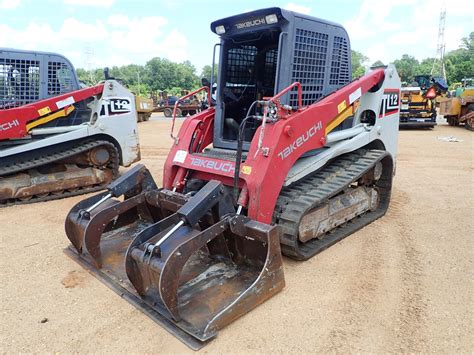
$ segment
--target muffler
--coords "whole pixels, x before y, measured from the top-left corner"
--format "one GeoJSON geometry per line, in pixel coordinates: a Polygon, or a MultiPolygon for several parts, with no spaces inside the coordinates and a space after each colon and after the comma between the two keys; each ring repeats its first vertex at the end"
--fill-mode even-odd
{"type": "Polygon", "coordinates": [[[109,191],[92,197],[76,205],[69,214],[66,223],[66,233],[74,247],[72,255],[108,285],[159,323],[193,349],[199,349],[222,328],[272,296],[284,287],[284,281],[278,228],[257,222],[236,213],[231,197],[220,182],[211,180],[192,197],[163,189],[157,189],[145,167],[139,166],[111,184],[109,191]],[[110,197],[125,193],[123,201],[110,197]],[[133,189],[130,181],[138,182],[133,189]]]}

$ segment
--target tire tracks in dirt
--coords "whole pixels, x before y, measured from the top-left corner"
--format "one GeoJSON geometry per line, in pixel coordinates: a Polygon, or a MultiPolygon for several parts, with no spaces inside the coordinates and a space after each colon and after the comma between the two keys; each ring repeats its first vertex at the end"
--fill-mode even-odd
{"type": "Polygon", "coordinates": [[[423,335],[423,330],[426,317],[427,303],[423,295],[426,294],[423,283],[424,273],[422,262],[422,253],[417,249],[414,231],[407,223],[410,220],[408,211],[411,211],[409,194],[397,188],[396,192],[398,197],[394,202],[392,212],[388,218],[394,220],[399,230],[399,239],[401,251],[400,267],[401,265],[400,276],[401,285],[400,296],[401,298],[398,313],[398,329],[397,333],[398,347],[397,351],[423,351],[426,347],[426,341],[423,335]]]}
{"type": "Polygon", "coordinates": [[[355,259],[357,263],[347,281],[345,290],[341,290],[346,295],[342,299],[343,306],[333,328],[328,335],[322,347],[323,351],[336,351],[340,352],[345,351],[354,350],[347,347],[348,344],[354,343],[354,339],[360,338],[362,330],[362,325],[368,323],[370,315],[367,311],[372,303],[380,283],[379,280],[381,275],[382,257],[380,250],[381,235],[373,234],[369,237],[364,239],[357,249],[355,259]]]}
{"type": "Polygon", "coordinates": [[[426,347],[422,332],[425,319],[426,304],[423,298],[423,270],[421,262],[421,253],[417,250],[412,228],[406,224],[410,200],[408,194],[395,188],[390,208],[387,214],[372,225],[367,227],[352,237],[364,239],[353,244],[356,264],[345,282],[345,288],[340,292],[345,294],[341,299],[341,310],[335,320],[334,325],[322,345],[323,351],[420,351],[426,347]],[[393,225],[395,220],[396,229],[392,227],[385,233],[381,232],[387,224],[393,225]],[[379,334],[373,334],[373,329],[379,329],[379,334]],[[383,323],[382,331],[377,325],[383,323]],[[380,344],[377,336],[381,339],[380,344]]]}

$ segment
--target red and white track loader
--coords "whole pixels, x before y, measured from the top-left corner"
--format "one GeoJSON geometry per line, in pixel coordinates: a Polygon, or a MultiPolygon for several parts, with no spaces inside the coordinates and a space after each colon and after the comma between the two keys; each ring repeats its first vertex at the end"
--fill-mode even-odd
{"type": "Polygon", "coordinates": [[[16,204],[44,201],[91,192],[103,189],[118,176],[119,165],[128,166],[140,159],[140,153],[134,95],[114,80],[108,80],[96,86],[77,90],[10,109],[0,110],[0,207],[16,204]],[[71,114],[81,106],[87,107],[80,115],[87,116],[78,123],[72,123],[71,114]]]}
{"type": "MultiPolygon", "coordinates": [[[[159,188],[145,167],[139,164],[110,185],[107,191],[82,201],[71,210],[66,221],[66,234],[72,244],[69,253],[111,287],[193,348],[199,348],[222,328],[280,291],[285,286],[281,254],[299,260],[308,259],[385,214],[389,204],[397,151],[400,81],[394,66],[374,70],[351,82],[350,44],[346,31],[340,25],[278,8],[267,8],[212,22],[211,29],[221,38],[216,98],[213,106],[185,120],[174,140],[164,167],[163,187],[159,188]]],[[[213,79],[205,88],[211,103],[210,89],[213,79]]]]}

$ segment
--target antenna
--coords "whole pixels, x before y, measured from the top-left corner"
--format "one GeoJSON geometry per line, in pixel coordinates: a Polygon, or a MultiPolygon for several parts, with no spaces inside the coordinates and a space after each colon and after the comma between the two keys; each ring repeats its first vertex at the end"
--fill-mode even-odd
{"type": "Polygon", "coordinates": [[[444,61],[445,51],[445,40],[444,33],[445,29],[446,13],[446,6],[444,2],[443,3],[441,9],[439,21],[438,40],[437,45],[437,49],[436,54],[430,74],[432,76],[441,76],[446,82],[445,59],[444,61]]]}

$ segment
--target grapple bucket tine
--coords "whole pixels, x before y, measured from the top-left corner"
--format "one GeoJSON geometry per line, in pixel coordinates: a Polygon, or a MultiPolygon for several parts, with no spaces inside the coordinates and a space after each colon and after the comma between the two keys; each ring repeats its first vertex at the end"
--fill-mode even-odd
{"type": "Polygon", "coordinates": [[[125,258],[125,267],[128,278],[139,294],[142,295],[144,294],[147,287],[144,282],[139,271],[137,270],[136,265],[133,261],[130,257],[129,259],[130,251],[137,246],[145,243],[155,236],[159,233],[169,228],[174,224],[179,223],[179,216],[175,213],[163,219],[158,222],[153,224],[142,231],[135,237],[128,247],[125,258]]]}
{"type": "Polygon", "coordinates": [[[107,226],[118,217],[123,214],[140,205],[145,203],[145,194],[142,193],[126,200],[122,202],[100,210],[90,221],[85,230],[84,237],[84,243],[88,251],[99,269],[102,265],[102,255],[100,243],[102,237],[107,226]]]}
{"type": "MultiPolygon", "coordinates": [[[[66,218],[65,225],[65,231],[67,237],[78,252],[82,254],[82,249],[84,241],[84,231],[92,216],[93,216],[99,212],[98,208],[90,213],[83,213],[87,208],[93,205],[99,201],[108,194],[106,191],[83,200],[78,203],[71,209],[66,218]]],[[[110,207],[110,202],[106,201],[108,203],[103,207],[110,207]]]]}

